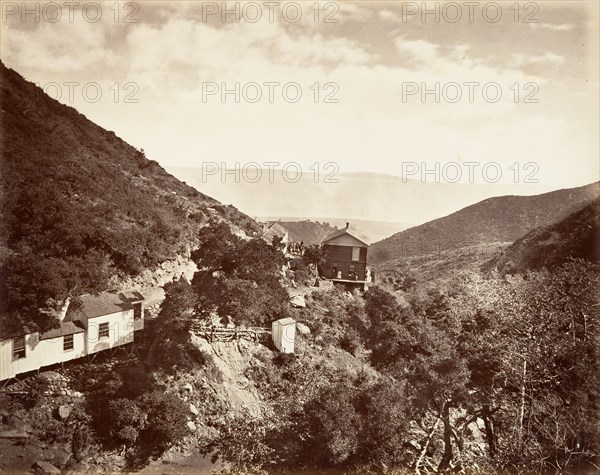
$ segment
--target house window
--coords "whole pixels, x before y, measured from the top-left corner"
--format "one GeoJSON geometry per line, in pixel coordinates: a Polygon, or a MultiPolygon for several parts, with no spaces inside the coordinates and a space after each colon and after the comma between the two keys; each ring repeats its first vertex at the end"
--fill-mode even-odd
{"type": "Polygon", "coordinates": [[[68,351],[73,350],[74,346],[74,336],[72,335],[65,335],[63,338],[63,351],[68,351]]]}
{"type": "Polygon", "coordinates": [[[108,338],[109,336],[109,323],[107,322],[105,323],[101,323],[99,326],[99,338],[108,338]]]}
{"type": "Polygon", "coordinates": [[[21,359],[26,357],[25,336],[20,336],[22,337],[17,337],[12,339],[13,345],[13,360],[21,359]]]}
{"type": "Polygon", "coordinates": [[[360,251],[360,247],[353,247],[352,250],[352,261],[359,261],[360,251]]]}
{"type": "Polygon", "coordinates": [[[133,309],[134,311],[134,319],[140,319],[142,314],[142,304],[140,303],[136,303],[138,304],[135,304],[133,309]]]}

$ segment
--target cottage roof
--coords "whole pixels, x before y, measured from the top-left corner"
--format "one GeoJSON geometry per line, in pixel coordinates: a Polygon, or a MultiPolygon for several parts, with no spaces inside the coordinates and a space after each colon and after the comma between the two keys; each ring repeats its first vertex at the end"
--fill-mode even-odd
{"type": "Polygon", "coordinates": [[[80,333],[86,332],[84,327],[82,323],[78,321],[69,322],[61,322],[60,327],[58,328],[47,331],[40,334],[40,340],[55,338],[62,336],[80,333]]]}
{"type": "Polygon", "coordinates": [[[283,239],[287,234],[289,237],[289,232],[282,226],[278,223],[274,223],[263,233],[262,238],[269,243],[271,243],[274,237],[279,237],[283,239]]]}
{"type": "Polygon", "coordinates": [[[332,233],[325,238],[322,242],[322,244],[337,238],[345,234],[347,234],[353,237],[361,242],[367,246],[369,246],[370,242],[369,238],[351,226],[340,229],[332,233]]]}
{"type": "Polygon", "coordinates": [[[81,312],[90,318],[121,312],[133,308],[133,303],[138,302],[145,299],[140,292],[134,291],[126,291],[121,293],[105,292],[95,295],[88,294],[81,296],[82,306],[75,312],[68,312],[65,321],[74,321],[78,319],[77,314],[81,312]]]}
{"type": "Polygon", "coordinates": [[[124,298],[133,303],[135,302],[139,302],[145,300],[145,299],[144,295],[140,292],[136,290],[127,290],[120,293],[124,296],[124,298]]]}

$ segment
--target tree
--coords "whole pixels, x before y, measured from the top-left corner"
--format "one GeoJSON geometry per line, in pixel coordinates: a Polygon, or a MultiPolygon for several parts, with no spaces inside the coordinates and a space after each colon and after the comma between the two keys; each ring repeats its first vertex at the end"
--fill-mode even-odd
{"type": "Polygon", "coordinates": [[[194,276],[192,285],[197,297],[197,313],[206,317],[215,311],[223,318],[228,316],[235,324],[265,324],[284,316],[288,303],[288,296],[280,281],[280,273],[285,260],[281,252],[261,239],[242,240],[231,233],[227,226],[219,223],[212,223],[208,227],[202,229],[200,239],[202,247],[191,255],[200,269],[194,276]]]}
{"type": "Polygon", "coordinates": [[[310,265],[315,265],[318,269],[325,261],[326,255],[326,251],[321,246],[317,245],[311,245],[304,248],[304,252],[302,258],[306,263],[310,265]]]}
{"type": "Polygon", "coordinates": [[[138,439],[140,434],[145,428],[148,415],[135,401],[124,398],[120,398],[109,402],[109,413],[112,421],[111,428],[111,434],[118,443],[130,447],[134,446],[138,439]]]}

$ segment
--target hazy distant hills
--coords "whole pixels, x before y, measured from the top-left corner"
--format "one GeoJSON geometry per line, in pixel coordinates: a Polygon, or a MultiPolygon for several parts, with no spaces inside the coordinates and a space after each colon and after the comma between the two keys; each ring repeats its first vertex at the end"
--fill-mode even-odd
{"type": "MultiPolygon", "coordinates": [[[[192,186],[224,203],[232,204],[251,217],[271,216],[289,220],[318,219],[322,217],[330,221],[335,218],[345,221],[363,220],[372,222],[405,223],[409,225],[416,225],[441,217],[490,197],[504,195],[533,195],[548,191],[552,188],[532,185],[424,183],[409,180],[405,182],[398,176],[370,173],[340,173],[328,178],[338,180],[336,184],[325,182],[328,177],[320,174],[316,179],[311,171],[304,171],[299,180],[293,183],[284,179],[281,170],[276,170],[271,181],[268,170],[263,170],[260,179],[251,183],[240,173],[239,179],[230,171],[225,174],[220,169],[215,175],[209,175],[200,168],[169,167],[168,171],[192,186]]],[[[378,240],[401,230],[400,228],[385,229],[389,234],[375,233],[378,240]]],[[[254,181],[255,173],[247,177],[254,181]]]]}
{"type": "Polygon", "coordinates": [[[570,258],[582,258],[594,262],[598,262],[600,258],[600,204],[597,200],[556,223],[543,227],[534,229],[519,239],[485,265],[486,269],[496,268],[500,273],[505,274],[521,273],[527,270],[535,270],[545,267],[550,269],[560,265],[570,258]]]}
{"type": "Polygon", "coordinates": [[[490,198],[439,219],[408,229],[376,243],[372,246],[369,258],[372,264],[378,264],[403,258],[488,243],[515,241],[535,228],[551,225],[600,197],[600,187],[597,182],[583,187],[560,190],[533,196],[503,196],[490,198]]]}

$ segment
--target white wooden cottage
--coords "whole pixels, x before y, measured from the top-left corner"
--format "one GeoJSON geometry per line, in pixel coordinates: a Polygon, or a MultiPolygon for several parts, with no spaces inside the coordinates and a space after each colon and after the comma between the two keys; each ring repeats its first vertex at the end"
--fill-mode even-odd
{"type": "Polygon", "coordinates": [[[28,332],[12,338],[0,340],[0,380],[5,380],[24,373],[96,353],[103,350],[134,342],[134,332],[143,329],[144,310],[143,306],[144,296],[135,290],[119,293],[104,292],[98,295],[85,295],[81,297],[83,303],[78,309],[64,308],[56,315],[60,322],[60,327],[46,332],[28,332]]]}

